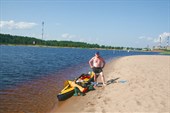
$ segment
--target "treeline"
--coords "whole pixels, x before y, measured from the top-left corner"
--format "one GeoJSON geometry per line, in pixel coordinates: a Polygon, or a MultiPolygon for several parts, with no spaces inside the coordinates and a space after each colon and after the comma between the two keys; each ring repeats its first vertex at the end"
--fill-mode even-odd
{"type": "MultiPolygon", "coordinates": [[[[50,46],[66,47],[72,47],[87,48],[95,48],[110,49],[121,49],[119,50],[125,49],[124,47],[116,47],[101,45],[95,44],[91,44],[83,42],[77,42],[69,41],[65,41],[49,40],[45,41],[45,40],[38,39],[33,37],[21,36],[16,36],[8,34],[0,34],[0,44],[4,44],[8,45],[6,44],[22,45],[35,45],[50,46]]],[[[127,49],[130,50],[128,49],[134,50],[134,48],[125,48],[127,49]]],[[[136,48],[135,50],[141,50],[140,48],[136,48]]]]}

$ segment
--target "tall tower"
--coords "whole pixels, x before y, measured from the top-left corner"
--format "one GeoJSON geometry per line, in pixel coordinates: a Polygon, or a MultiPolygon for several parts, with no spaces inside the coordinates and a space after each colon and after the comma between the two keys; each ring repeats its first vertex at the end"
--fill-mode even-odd
{"type": "Polygon", "coordinates": [[[44,20],[42,23],[42,39],[43,41],[44,29],[44,20]]]}
{"type": "Polygon", "coordinates": [[[167,38],[167,47],[169,47],[169,35],[167,38]]]}
{"type": "Polygon", "coordinates": [[[161,35],[160,37],[159,48],[160,50],[161,48],[161,35]]]}

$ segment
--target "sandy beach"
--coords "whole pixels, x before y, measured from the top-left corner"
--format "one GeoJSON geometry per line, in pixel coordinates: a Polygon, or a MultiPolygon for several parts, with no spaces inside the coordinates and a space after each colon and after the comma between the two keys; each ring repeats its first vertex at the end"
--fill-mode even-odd
{"type": "Polygon", "coordinates": [[[124,57],[117,59],[119,60],[114,60],[108,63],[104,69],[105,77],[109,84],[105,87],[97,87],[96,90],[88,92],[85,96],[72,97],[66,101],[60,102],[56,105],[54,107],[51,113],[62,113],[66,112],[75,113],[84,113],[89,112],[104,113],[119,112],[117,113],[124,112],[149,112],[170,113],[170,56],[127,56],[129,57],[124,57]]]}

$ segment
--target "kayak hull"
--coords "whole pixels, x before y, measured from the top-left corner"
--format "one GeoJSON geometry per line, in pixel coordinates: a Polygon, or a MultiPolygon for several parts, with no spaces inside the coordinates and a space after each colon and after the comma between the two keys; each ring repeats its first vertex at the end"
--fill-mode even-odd
{"type": "MultiPolygon", "coordinates": [[[[64,83],[66,83],[64,89],[62,90],[61,91],[57,96],[57,97],[59,101],[63,101],[71,97],[72,95],[73,97],[74,91],[74,87],[78,87],[80,90],[81,91],[83,92],[88,89],[84,88],[82,88],[82,87],[76,84],[75,85],[75,81],[71,81],[69,80],[64,83]]],[[[87,82],[93,81],[93,78],[94,74],[93,73],[88,76],[84,76],[82,75],[78,78],[83,77],[84,77],[83,80],[87,82]]]]}
{"type": "Polygon", "coordinates": [[[63,101],[71,97],[71,95],[72,97],[74,93],[74,89],[72,90],[71,90],[68,92],[62,94],[58,94],[57,97],[59,101],[63,101]]]}

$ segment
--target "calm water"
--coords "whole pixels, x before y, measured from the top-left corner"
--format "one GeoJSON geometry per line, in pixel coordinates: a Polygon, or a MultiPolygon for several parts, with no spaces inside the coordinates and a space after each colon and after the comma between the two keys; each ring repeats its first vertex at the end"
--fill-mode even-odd
{"type": "Polygon", "coordinates": [[[106,50],[79,49],[73,48],[58,48],[36,47],[14,46],[0,46],[0,112],[8,112],[12,113],[15,112],[31,112],[35,113],[39,112],[43,113],[49,111],[56,102],[56,94],[62,89],[62,85],[65,80],[69,79],[73,79],[78,76],[82,73],[86,73],[91,70],[88,65],[88,62],[95,52],[99,51],[101,55],[107,62],[114,58],[123,56],[136,55],[157,55],[160,53],[152,52],[134,52],[106,50]]]}

